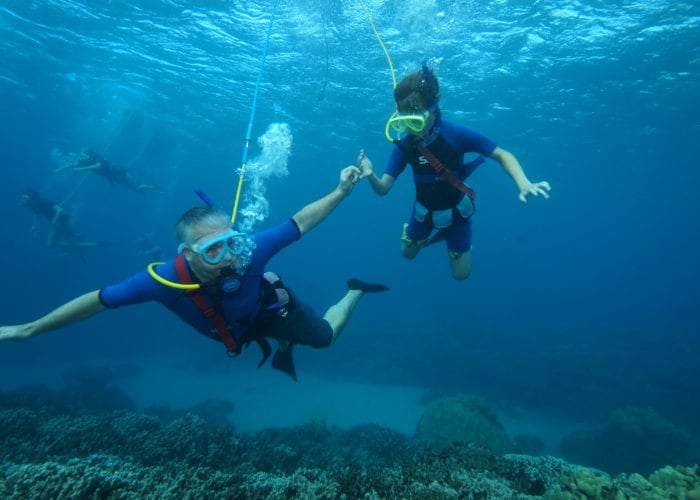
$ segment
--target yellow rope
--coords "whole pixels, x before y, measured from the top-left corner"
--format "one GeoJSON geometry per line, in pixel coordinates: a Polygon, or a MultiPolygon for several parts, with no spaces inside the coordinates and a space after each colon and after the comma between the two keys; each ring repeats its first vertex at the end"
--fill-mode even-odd
{"type": "Polygon", "coordinates": [[[365,4],[363,0],[359,0],[362,7],[367,17],[371,27],[384,53],[390,68],[393,85],[394,89],[397,85],[397,83],[394,69],[392,61],[386,48],[376,28],[371,15],[365,4]]]}

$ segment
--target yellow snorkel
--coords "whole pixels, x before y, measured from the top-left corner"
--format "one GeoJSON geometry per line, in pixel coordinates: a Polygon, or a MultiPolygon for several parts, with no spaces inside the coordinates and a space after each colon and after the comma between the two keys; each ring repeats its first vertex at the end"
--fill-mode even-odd
{"type": "Polygon", "coordinates": [[[400,139],[400,137],[394,138],[391,135],[391,129],[395,129],[392,125],[392,123],[396,118],[398,114],[398,110],[396,110],[390,117],[386,123],[385,128],[385,137],[392,143],[400,139]]]}
{"type": "MultiPolygon", "coordinates": [[[[389,66],[393,84],[393,88],[396,88],[397,84],[394,67],[388,52],[377,30],[372,17],[363,0],[359,0],[362,7],[367,17],[369,23],[375,35],[375,36],[383,51],[389,66]]],[[[398,113],[397,109],[390,117],[385,126],[385,137],[392,143],[396,141],[391,135],[390,130],[392,121],[396,119],[398,113]]]]}
{"type": "Polygon", "coordinates": [[[171,281],[164,278],[156,273],[154,269],[156,265],[164,264],[164,262],[154,262],[147,265],[147,270],[149,274],[153,279],[162,284],[169,287],[178,289],[187,290],[195,290],[200,288],[200,285],[195,283],[189,284],[180,283],[171,281]]]}
{"type": "MultiPolygon", "coordinates": [[[[406,114],[401,114],[397,109],[388,119],[385,126],[385,136],[390,142],[394,143],[402,139],[402,135],[408,133],[407,129],[417,134],[419,134],[425,130],[427,120],[430,115],[430,112],[406,114]],[[392,130],[397,132],[397,137],[392,137],[392,130]]],[[[394,90],[397,86],[397,82],[394,67],[388,52],[377,30],[371,15],[363,0],[359,0],[375,36],[383,51],[389,66],[391,74],[394,90]]],[[[423,67],[424,73],[428,71],[425,61],[423,67]]],[[[437,101],[434,104],[436,107],[437,101]]]]}

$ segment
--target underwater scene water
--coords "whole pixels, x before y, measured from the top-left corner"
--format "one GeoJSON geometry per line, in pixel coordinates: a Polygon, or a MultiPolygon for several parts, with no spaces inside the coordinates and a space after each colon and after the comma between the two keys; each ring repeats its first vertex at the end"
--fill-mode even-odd
{"type": "Polygon", "coordinates": [[[298,382],[260,362],[255,344],[231,360],[222,345],[198,333],[157,303],[122,308],[23,342],[0,342],[0,495],[10,498],[181,498],[700,498],[700,326],[699,203],[700,168],[700,4],[692,1],[642,0],[591,1],[375,0],[352,0],[148,0],[0,0],[0,181],[5,257],[0,325],[30,322],[80,294],[116,283],[178,252],[174,224],[186,209],[201,202],[193,190],[200,189],[227,212],[233,206],[249,123],[251,143],[239,214],[241,225],[252,232],[276,225],[337,186],[339,172],[364,148],[380,175],[393,147],[383,129],[394,108],[391,70],[368,16],[385,46],[399,80],[428,62],[440,78],[442,117],[474,128],[517,156],[530,180],[551,183],[550,198],[519,201],[516,187],[497,162],[489,159],[468,180],[477,193],[473,220],[472,275],[466,282],[452,279],[445,244],[430,245],[412,262],[401,257],[401,231],[415,200],[411,172],[402,173],[388,196],[378,197],[365,179],[319,227],[274,257],[269,267],[320,314],[344,295],[350,277],[387,284],[391,291],[363,297],[339,341],[327,349],[295,348],[298,382]],[[111,181],[90,171],[66,168],[89,149],[129,174],[111,181]],[[70,245],[52,233],[58,219],[26,201],[30,195],[59,207],[74,231],[70,245]]]}

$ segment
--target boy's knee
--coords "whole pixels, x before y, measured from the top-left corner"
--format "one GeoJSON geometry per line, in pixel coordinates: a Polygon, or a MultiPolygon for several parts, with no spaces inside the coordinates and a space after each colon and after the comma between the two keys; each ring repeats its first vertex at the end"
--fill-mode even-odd
{"type": "Polygon", "coordinates": [[[471,266],[469,252],[459,252],[449,251],[449,254],[451,262],[452,275],[455,280],[465,280],[469,278],[471,273],[471,266]]]}
{"type": "Polygon", "coordinates": [[[401,238],[402,244],[402,256],[405,258],[410,260],[415,258],[419,252],[421,248],[427,244],[429,238],[422,240],[415,240],[411,239],[408,235],[408,223],[403,224],[403,230],[401,238]]]}
{"type": "Polygon", "coordinates": [[[404,244],[402,248],[402,256],[405,258],[409,260],[415,259],[415,258],[418,254],[420,248],[414,245],[415,246],[409,246],[404,244]]]}
{"type": "Polygon", "coordinates": [[[469,278],[471,273],[471,272],[470,268],[465,270],[453,270],[453,278],[456,280],[465,280],[469,278]]]}

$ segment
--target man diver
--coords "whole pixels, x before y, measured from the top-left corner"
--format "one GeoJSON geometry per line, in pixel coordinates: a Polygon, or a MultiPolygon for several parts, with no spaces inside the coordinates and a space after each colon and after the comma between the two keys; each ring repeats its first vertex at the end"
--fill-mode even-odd
{"type": "Polygon", "coordinates": [[[446,240],[453,278],[459,280],[467,279],[471,271],[470,253],[471,247],[471,218],[474,212],[474,191],[463,182],[488,156],[498,161],[516,184],[521,202],[525,203],[529,196],[549,197],[550,185],[545,181],[533,183],[529,181],[516,157],[485,136],[467,127],[442,119],[439,103],[439,83],[432,69],[424,61],[422,69],[406,76],[395,88],[394,94],[397,110],[388,122],[385,131],[387,138],[395,144],[381,178],[374,173],[372,163],[362,150],[357,161],[363,177],[368,177],[373,190],[381,196],[386,195],[408,163],[412,167],[416,191],[416,198],[409,221],[404,223],[402,253],[405,258],[414,259],[423,247],[438,240],[446,240]],[[471,152],[480,154],[475,160],[465,164],[464,155],[471,152]]]}
{"type": "Polygon", "coordinates": [[[142,194],[151,191],[160,191],[161,189],[156,185],[138,183],[124,167],[118,166],[113,164],[100,155],[88,148],[77,154],[72,162],[61,166],[54,170],[57,173],[65,170],[80,171],[91,171],[103,177],[113,186],[120,185],[131,190],[142,194]]]}
{"type": "Polygon", "coordinates": [[[78,253],[83,260],[86,260],[82,250],[87,248],[107,246],[110,242],[101,242],[79,241],[70,216],[65,210],[62,205],[47,198],[38,191],[30,188],[22,191],[17,204],[28,207],[32,212],[32,223],[31,230],[34,235],[37,231],[37,223],[39,218],[44,218],[50,223],[50,228],[47,243],[47,247],[78,253]]]}
{"type": "Polygon", "coordinates": [[[338,186],[329,194],[303,208],[290,219],[274,227],[255,234],[245,234],[232,229],[229,215],[211,206],[195,207],[184,213],[176,225],[177,236],[181,242],[177,257],[165,263],[153,263],[144,271],[120,283],[87,293],[74,299],[35,321],[19,325],[0,327],[0,340],[21,340],[81,321],[107,309],[149,301],[159,302],[201,333],[224,344],[230,356],[239,354],[244,346],[256,341],[263,351],[262,365],[271,352],[267,338],[279,341],[279,347],[273,359],[273,366],[286,372],[296,380],[296,375],[291,355],[294,343],[318,348],[331,346],[337,339],[364,293],[389,290],[385,285],[365,283],[354,278],[348,281],[348,292],[320,318],[285,287],[279,277],[265,269],[268,262],[274,255],[322,222],[351,192],[361,176],[358,167],[350,166],[341,171],[338,186]]]}

